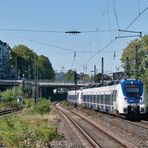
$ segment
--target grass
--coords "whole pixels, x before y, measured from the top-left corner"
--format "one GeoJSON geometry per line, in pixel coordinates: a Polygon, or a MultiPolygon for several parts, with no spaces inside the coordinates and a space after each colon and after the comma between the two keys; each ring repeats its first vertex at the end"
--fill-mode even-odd
{"type": "Polygon", "coordinates": [[[21,114],[17,114],[1,118],[0,125],[0,142],[1,142],[7,147],[50,147],[50,142],[55,139],[59,139],[63,138],[63,136],[58,134],[57,129],[56,119],[57,119],[56,115],[52,114],[51,113],[51,104],[49,100],[43,100],[34,105],[33,103],[29,101],[29,105],[25,108],[21,114]]]}

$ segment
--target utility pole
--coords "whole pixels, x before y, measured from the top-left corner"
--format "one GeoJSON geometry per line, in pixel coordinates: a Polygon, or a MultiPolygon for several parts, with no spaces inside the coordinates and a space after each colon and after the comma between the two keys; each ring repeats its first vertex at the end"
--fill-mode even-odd
{"type": "Polygon", "coordinates": [[[138,79],[138,46],[136,46],[135,51],[135,79],[138,79]]]}
{"type": "Polygon", "coordinates": [[[16,54],[15,61],[16,74],[17,80],[18,78],[18,65],[17,56],[16,54]]]}
{"type": "Polygon", "coordinates": [[[28,92],[29,97],[31,97],[32,92],[31,79],[31,68],[29,64],[28,69],[28,89],[29,87],[28,92]]]}
{"type": "Polygon", "coordinates": [[[35,81],[34,88],[34,96],[35,104],[37,102],[38,94],[38,65],[36,57],[34,60],[35,65],[34,66],[34,77],[35,81]]]}
{"type": "Polygon", "coordinates": [[[102,86],[104,82],[104,58],[102,56],[101,63],[102,75],[102,86]]]}
{"type": "MultiPolygon", "coordinates": [[[[76,99],[76,95],[77,83],[77,78],[78,80],[77,76],[77,72],[75,70],[74,72],[74,77],[75,89],[75,101],[76,99]]],[[[77,104],[75,102],[75,108],[77,104]]]]}
{"type": "Polygon", "coordinates": [[[94,65],[94,78],[96,75],[96,65],[94,65]]]}
{"type": "Polygon", "coordinates": [[[96,65],[94,65],[94,82],[95,82],[96,70],[96,65]]]}
{"type": "Polygon", "coordinates": [[[125,69],[124,73],[126,78],[129,78],[130,76],[130,70],[129,59],[130,58],[126,57],[125,65],[125,69]]]}

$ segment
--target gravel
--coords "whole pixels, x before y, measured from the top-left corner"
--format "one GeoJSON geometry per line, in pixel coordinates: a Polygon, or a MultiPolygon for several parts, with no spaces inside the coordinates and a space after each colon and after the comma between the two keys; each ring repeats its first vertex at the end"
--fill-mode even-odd
{"type": "MultiPolygon", "coordinates": [[[[148,132],[146,131],[141,131],[141,128],[133,130],[134,127],[127,125],[121,121],[120,123],[115,117],[102,114],[88,109],[84,109],[77,107],[79,108],[73,109],[80,113],[84,115],[89,119],[104,127],[109,129],[111,131],[118,136],[122,138],[129,143],[133,144],[137,147],[147,148],[148,146],[148,132]],[[143,137],[139,136],[139,134],[132,135],[135,134],[131,131],[134,131],[138,133],[138,129],[139,131],[139,133],[143,133],[143,137]]],[[[59,133],[64,135],[64,138],[60,140],[55,140],[50,143],[51,147],[54,148],[84,148],[83,144],[82,143],[79,139],[76,133],[72,128],[65,120],[61,115],[58,115],[58,131],[59,133]]],[[[69,108],[72,109],[72,107],[69,108]]]]}
{"type": "Polygon", "coordinates": [[[79,139],[78,136],[77,136],[75,131],[73,131],[72,127],[67,123],[68,122],[64,120],[62,116],[58,114],[57,117],[58,115],[57,119],[58,118],[57,122],[58,126],[58,134],[59,132],[62,136],[63,134],[63,138],[60,139],[62,140],[57,139],[59,140],[55,140],[51,142],[50,143],[51,148],[84,148],[83,144],[82,143],[79,139]]]}

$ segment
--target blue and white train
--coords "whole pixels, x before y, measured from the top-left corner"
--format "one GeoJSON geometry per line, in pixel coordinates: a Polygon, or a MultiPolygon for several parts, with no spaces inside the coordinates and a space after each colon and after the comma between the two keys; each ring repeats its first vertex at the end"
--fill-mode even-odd
{"type": "Polygon", "coordinates": [[[69,103],[77,105],[78,104],[88,108],[91,108],[95,110],[99,110],[100,111],[118,115],[132,116],[135,115],[141,115],[146,113],[146,109],[147,103],[146,93],[144,89],[143,84],[140,80],[128,80],[124,79],[126,80],[122,80],[117,84],[116,84],[109,86],[104,86],[93,88],[88,88],[86,89],[69,91],[68,94],[67,99],[69,103]]]}

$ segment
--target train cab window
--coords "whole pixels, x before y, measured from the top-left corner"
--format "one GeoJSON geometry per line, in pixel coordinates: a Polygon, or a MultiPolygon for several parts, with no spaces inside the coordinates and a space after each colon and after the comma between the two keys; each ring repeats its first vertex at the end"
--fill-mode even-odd
{"type": "Polygon", "coordinates": [[[125,90],[126,96],[136,96],[140,94],[140,90],[139,85],[135,85],[134,84],[130,85],[126,85],[124,86],[125,90]]]}

